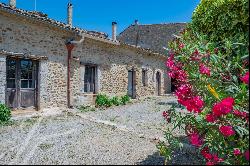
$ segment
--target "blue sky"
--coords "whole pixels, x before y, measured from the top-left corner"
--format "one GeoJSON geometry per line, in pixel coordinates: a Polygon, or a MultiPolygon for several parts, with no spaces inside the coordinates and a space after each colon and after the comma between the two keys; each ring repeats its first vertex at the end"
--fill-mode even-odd
{"type": "MultiPolygon", "coordinates": [[[[190,22],[193,11],[200,1],[201,0],[71,0],[74,6],[73,19],[73,25],[85,29],[90,30],[94,30],[103,32],[108,33],[111,37],[111,22],[115,20],[118,24],[118,34],[122,31],[127,27],[132,24],[133,24],[135,19],[138,19],[140,24],[168,23],[171,22],[190,22]]],[[[36,10],[48,14],[49,18],[55,19],[62,22],[66,22],[66,11],[67,4],[69,0],[36,0],[36,10]]],[[[17,0],[17,7],[28,10],[34,10],[35,0],[17,0]]],[[[0,2],[7,3],[10,1],[8,0],[0,0],[0,2]]]]}

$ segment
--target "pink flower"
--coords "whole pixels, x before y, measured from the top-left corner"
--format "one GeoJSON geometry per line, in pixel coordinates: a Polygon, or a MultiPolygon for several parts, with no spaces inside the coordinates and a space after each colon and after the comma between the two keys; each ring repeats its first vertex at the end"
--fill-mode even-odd
{"type": "Polygon", "coordinates": [[[164,111],[163,112],[163,117],[167,120],[165,121],[170,122],[171,120],[171,119],[168,112],[164,111]]]}
{"type": "Polygon", "coordinates": [[[247,161],[248,160],[249,162],[249,150],[247,150],[244,154],[244,155],[247,161]]]}
{"type": "Polygon", "coordinates": [[[220,159],[216,154],[213,154],[213,159],[215,163],[216,161],[216,163],[224,161],[221,157],[220,159]]]}
{"type": "Polygon", "coordinates": [[[242,82],[243,81],[245,84],[249,84],[249,72],[246,72],[246,74],[240,78],[242,82]]]}
{"type": "Polygon", "coordinates": [[[194,61],[199,61],[203,58],[202,57],[199,52],[198,49],[195,49],[195,50],[190,57],[191,60],[194,61]]]}
{"type": "Polygon", "coordinates": [[[171,71],[169,72],[168,73],[169,77],[174,78],[175,78],[175,73],[171,71]]]}
{"type": "Polygon", "coordinates": [[[215,104],[212,109],[214,115],[216,116],[220,116],[225,115],[231,112],[232,109],[233,111],[234,99],[231,97],[229,97],[224,99],[220,102],[215,104]]]}
{"type": "Polygon", "coordinates": [[[175,95],[179,98],[183,98],[191,94],[191,86],[187,84],[182,84],[181,86],[177,88],[175,95]]]}
{"type": "Polygon", "coordinates": [[[222,134],[226,137],[227,137],[231,136],[235,134],[235,131],[234,131],[232,126],[221,126],[219,129],[222,134]]]}
{"type": "Polygon", "coordinates": [[[248,116],[249,115],[245,112],[242,112],[238,110],[234,110],[233,113],[235,116],[243,118],[247,118],[248,116]]]}
{"type": "Polygon", "coordinates": [[[166,62],[166,64],[165,62],[166,66],[172,70],[175,66],[175,64],[173,58],[169,57],[166,62]]]}
{"type": "Polygon", "coordinates": [[[208,161],[207,163],[206,161],[206,165],[214,165],[216,164],[212,161],[208,161]]]}
{"type": "Polygon", "coordinates": [[[201,153],[204,157],[205,154],[209,153],[209,148],[207,146],[205,147],[201,150],[201,153]]]}
{"type": "Polygon", "coordinates": [[[200,96],[195,96],[193,97],[192,97],[188,99],[184,99],[180,100],[182,99],[178,100],[181,101],[180,103],[185,106],[186,106],[187,110],[191,112],[199,113],[203,110],[201,110],[204,105],[204,103],[202,99],[201,100],[200,96]]]}
{"type": "Polygon", "coordinates": [[[234,104],[234,98],[230,97],[228,97],[224,99],[221,101],[222,104],[231,108],[234,104]]]}
{"type": "Polygon", "coordinates": [[[236,150],[235,148],[233,152],[235,156],[241,155],[241,151],[237,148],[236,150]]]}
{"type": "Polygon", "coordinates": [[[203,139],[201,139],[198,133],[193,133],[189,135],[190,140],[191,144],[198,147],[202,146],[203,142],[203,139]]]}
{"type": "Polygon", "coordinates": [[[163,111],[163,117],[167,117],[168,115],[169,114],[165,111],[163,111]]]}
{"type": "Polygon", "coordinates": [[[210,76],[210,69],[206,66],[204,64],[200,64],[199,67],[199,69],[200,73],[205,75],[210,76]]]}
{"type": "Polygon", "coordinates": [[[204,147],[201,151],[202,156],[206,159],[207,163],[207,164],[211,164],[214,165],[220,162],[224,161],[224,160],[223,158],[219,158],[216,154],[212,154],[209,152],[209,148],[207,147],[208,146],[204,147]]]}
{"type": "Polygon", "coordinates": [[[211,122],[212,123],[216,121],[216,117],[212,114],[207,114],[206,116],[206,120],[207,122],[211,122]]]}
{"type": "Polygon", "coordinates": [[[176,73],[176,79],[180,81],[185,82],[187,81],[187,73],[183,70],[177,70],[176,73]]]}

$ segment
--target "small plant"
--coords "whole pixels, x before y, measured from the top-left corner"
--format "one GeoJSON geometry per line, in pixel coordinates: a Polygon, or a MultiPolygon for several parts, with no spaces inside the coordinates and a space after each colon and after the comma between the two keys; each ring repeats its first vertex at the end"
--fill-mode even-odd
{"type": "Polygon", "coordinates": [[[96,99],[96,103],[97,107],[102,107],[105,106],[103,107],[108,107],[112,106],[112,102],[108,97],[107,95],[99,94],[98,94],[96,99]]]}
{"type": "Polygon", "coordinates": [[[9,108],[5,105],[4,104],[0,104],[0,123],[4,122],[8,122],[10,120],[11,116],[11,112],[10,108],[9,108]]]}
{"type": "Polygon", "coordinates": [[[112,98],[111,101],[113,105],[119,106],[121,103],[121,102],[117,96],[116,96],[112,98]]]}
{"type": "Polygon", "coordinates": [[[128,95],[122,96],[119,100],[119,97],[115,96],[111,98],[110,98],[106,95],[102,94],[98,94],[96,98],[96,106],[99,107],[111,107],[113,105],[118,106],[122,104],[123,105],[127,104],[130,100],[130,97],[128,95]]]}
{"type": "Polygon", "coordinates": [[[121,98],[121,103],[124,105],[130,101],[130,97],[127,95],[123,96],[121,98]]]}
{"type": "Polygon", "coordinates": [[[94,110],[96,109],[88,105],[82,105],[78,108],[80,111],[81,112],[91,112],[89,111],[93,112],[96,111],[94,110]]]}

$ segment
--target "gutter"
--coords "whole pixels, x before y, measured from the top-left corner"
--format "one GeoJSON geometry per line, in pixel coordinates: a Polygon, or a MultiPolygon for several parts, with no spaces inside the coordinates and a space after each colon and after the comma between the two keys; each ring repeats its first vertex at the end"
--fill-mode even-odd
{"type": "Polygon", "coordinates": [[[68,52],[67,65],[67,104],[68,108],[72,108],[71,102],[70,98],[71,100],[71,95],[70,84],[71,86],[70,78],[71,74],[70,70],[71,66],[72,52],[73,48],[74,50],[75,45],[80,44],[84,41],[84,36],[82,36],[82,38],[78,41],[72,40],[68,40],[65,44],[68,52]]]}

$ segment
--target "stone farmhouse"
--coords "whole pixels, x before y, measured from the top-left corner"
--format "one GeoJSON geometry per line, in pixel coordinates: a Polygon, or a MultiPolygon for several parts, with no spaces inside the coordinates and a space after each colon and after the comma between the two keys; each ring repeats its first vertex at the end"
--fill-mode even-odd
{"type": "Polygon", "coordinates": [[[45,108],[58,107],[69,107],[92,103],[99,92],[111,96],[119,96],[127,94],[133,98],[139,98],[149,96],[163,95],[170,91],[170,80],[166,73],[166,68],[164,64],[166,57],[164,54],[132,44],[120,42],[116,39],[116,31],[117,25],[114,21],[112,24],[112,39],[109,39],[107,34],[101,32],[89,31],[72,26],[72,21],[73,5],[69,3],[67,10],[68,13],[67,24],[48,18],[47,15],[40,12],[28,11],[16,8],[16,0],[10,0],[9,4],[0,3],[0,103],[4,103],[13,109],[33,109],[40,110],[45,108]]]}

